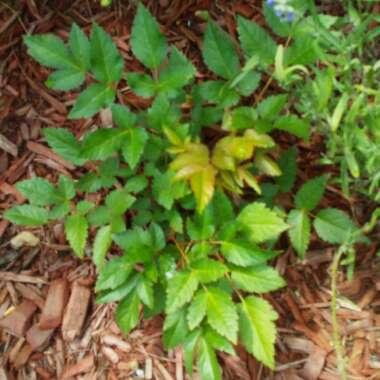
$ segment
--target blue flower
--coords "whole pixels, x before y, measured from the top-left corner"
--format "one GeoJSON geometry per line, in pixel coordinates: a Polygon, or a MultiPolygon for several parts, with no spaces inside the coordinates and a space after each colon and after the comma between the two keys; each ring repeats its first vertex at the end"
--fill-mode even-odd
{"type": "Polygon", "coordinates": [[[287,21],[290,22],[294,21],[295,16],[293,12],[288,12],[287,17],[287,21]]]}
{"type": "Polygon", "coordinates": [[[282,13],[283,14],[281,10],[280,9],[276,9],[275,12],[276,16],[278,17],[282,17],[282,13]]]}
{"type": "Polygon", "coordinates": [[[273,6],[275,5],[276,0],[266,0],[267,5],[272,7],[273,6]]]}

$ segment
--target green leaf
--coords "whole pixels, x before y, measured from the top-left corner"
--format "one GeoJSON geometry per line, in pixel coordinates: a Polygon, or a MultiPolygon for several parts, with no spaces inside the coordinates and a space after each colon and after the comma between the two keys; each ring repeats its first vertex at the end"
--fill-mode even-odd
{"type": "Polygon", "coordinates": [[[65,224],[65,231],[66,237],[69,242],[71,247],[75,253],[79,258],[84,258],[84,250],[88,234],[88,224],[86,218],[79,214],[75,215],[71,215],[67,217],[65,224]]]}
{"type": "Polygon", "coordinates": [[[123,333],[127,336],[132,329],[136,327],[139,321],[139,308],[140,304],[138,296],[136,290],[128,294],[128,296],[117,306],[115,315],[116,321],[123,333]]]}
{"type": "Polygon", "coordinates": [[[57,90],[66,91],[78,88],[85,80],[85,75],[81,72],[75,69],[65,69],[59,70],[54,72],[50,74],[45,84],[50,88],[57,90]]]}
{"type": "Polygon", "coordinates": [[[68,130],[64,128],[43,128],[43,134],[47,141],[50,147],[59,155],[66,160],[71,162],[77,165],[82,165],[84,162],[84,160],[80,158],[81,150],[80,144],[73,134],[68,130]]]}
{"type": "Polygon", "coordinates": [[[276,181],[279,187],[282,192],[289,192],[293,187],[295,182],[297,170],[297,148],[295,145],[287,150],[283,151],[278,160],[278,162],[282,175],[276,178],[276,181]]]}
{"type": "Polygon", "coordinates": [[[38,226],[42,225],[47,224],[49,217],[48,211],[45,209],[37,206],[27,205],[19,205],[11,208],[4,212],[4,218],[10,221],[15,224],[19,225],[32,226],[38,226]]]}
{"type": "Polygon", "coordinates": [[[223,241],[221,247],[221,251],[224,257],[230,262],[237,265],[242,266],[249,266],[264,263],[273,257],[272,252],[265,251],[256,246],[250,242],[240,239],[235,239],[228,241],[223,241]]]}
{"type": "Polygon", "coordinates": [[[132,128],[135,124],[136,120],[136,115],[129,110],[127,106],[118,104],[113,104],[111,105],[112,115],[112,119],[115,124],[119,127],[124,129],[128,129],[132,128]]]}
{"type": "Polygon", "coordinates": [[[218,333],[227,338],[234,343],[237,343],[238,323],[238,316],[236,308],[229,294],[218,288],[207,288],[207,318],[208,322],[218,333]]]}
{"type": "Polygon", "coordinates": [[[258,88],[261,80],[261,74],[253,71],[249,71],[244,77],[244,80],[243,80],[238,84],[237,89],[240,94],[244,96],[251,96],[254,91],[258,88]]]}
{"type": "Polygon", "coordinates": [[[269,303],[265,300],[257,297],[252,296],[247,298],[239,305],[240,317],[240,338],[247,351],[254,355],[254,357],[267,366],[272,369],[274,368],[274,346],[276,335],[276,328],[274,322],[278,317],[278,315],[269,303]]]}
{"type": "Polygon", "coordinates": [[[202,332],[198,329],[193,332],[187,336],[184,342],[183,348],[184,350],[184,362],[186,370],[191,377],[193,373],[193,368],[194,356],[199,338],[202,332]]]}
{"type": "Polygon", "coordinates": [[[215,231],[212,209],[208,206],[202,214],[196,213],[192,220],[188,218],[187,227],[187,232],[191,240],[206,240],[211,238],[215,231]]]}
{"type": "Polygon", "coordinates": [[[222,380],[222,376],[221,369],[218,362],[215,351],[205,338],[200,339],[198,359],[197,362],[198,369],[200,373],[202,380],[222,380]]]}
{"type": "Polygon", "coordinates": [[[97,292],[109,289],[113,290],[117,288],[121,285],[126,282],[128,278],[132,271],[133,266],[127,261],[125,257],[118,257],[106,262],[105,266],[101,270],[97,279],[95,291],[97,292]]]}
{"type": "Polygon", "coordinates": [[[167,313],[172,313],[185,304],[190,301],[194,293],[198,287],[199,282],[197,277],[195,273],[186,270],[181,272],[177,272],[173,277],[168,283],[167,294],[167,298],[166,309],[167,313]]]}
{"type": "Polygon", "coordinates": [[[159,26],[156,20],[144,6],[139,2],[137,13],[133,22],[130,42],[133,53],[138,59],[141,62],[147,67],[151,69],[157,69],[163,61],[167,53],[167,43],[165,37],[161,34],[159,26]]]}
{"type": "Polygon", "coordinates": [[[46,34],[42,35],[29,35],[24,37],[24,41],[28,48],[28,53],[41,64],[50,68],[63,69],[76,69],[77,66],[62,40],[56,36],[51,34],[46,34]]]}
{"type": "Polygon", "coordinates": [[[226,266],[220,262],[212,259],[205,258],[192,262],[191,266],[193,271],[195,271],[199,281],[202,283],[206,283],[213,282],[224,276],[227,270],[226,266]]]}
{"type": "Polygon", "coordinates": [[[289,237],[292,245],[300,257],[304,258],[306,252],[309,245],[310,239],[311,226],[309,216],[305,210],[292,210],[288,216],[287,223],[291,226],[288,232],[289,237]]]}
{"type": "Polygon", "coordinates": [[[207,341],[214,349],[225,352],[231,355],[236,355],[235,351],[231,343],[224,337],[215,331],[215,330],[208,326],[204,329],[203,335],[204,337],[207,341]]]}
{"type": "Polygon", "coordinates": [[[111,226],[105,226],[100,228],[97,233],[94,241],[93,252],[93,261],[99,271],[103,267],[105,260],[106,255],[111,245],[112,241],[111,226]]]}
{"type": "Polygon", "coordinates": [[[115,95],[115,90],[107,85],[101,83],[97,83],[91,85],[82,92],[76,100],[76,101],[68,116],[70,120],[71,119],[87,118],[92,116],[103,108],[109,106],[113,102],[115,95]]]}
{"type": "Polygon", "coordinates": [[[230,36],[214,22],[210,20],[207,25],[204,39],[202,52],[205,63],[214,73],[226,79],[231,79],[239,73],[239,59],[230,36]]]}
{"type": "Polygon", "coordinates": [[[124,214],[132,205],[137,199],[131,195],[124,189],[118,189],[109,193],[105,199],[105,203],[110,212],[111,216],[120,215],[124,214]]]}
{"type": "Polygon", "coordinates": [[[164,331],[163,338],[165,349],[171,349],[175,347],[184,342],[188,333],[188,328],[186,318],[186,312],[182,309],[170,314],[166,316],[164,324],[164,331]]]}
{"type": "Polygon", "coordinates": [[[148,110],[147,117],[150,127],[161,131],[163,127],[167,127],[169,126],[176,125],[178,121],[180,116],[176,107],[172,107],[165,94],[159,94],[154,100],[151,107],[148,110]]]}
{"type": "Polygon", "coordinates": [[[154,304],[154,296],[152,283],[145,277],[143,275],[140,279],[138,284],[136,288],[137,293],[140,299],[144,304],[150,308],[153,308],[154,304]]]}
{"type": "Polygon", "coordinates": [[[316,230],[319,237],[325,241],[329,243],[343,244],[348,240],[353,232],[357,231],[357,227],[346,213],[338,209],[334,208],[327,208],[320,211],[316,216],[314,222],[314,226],[316,230]]]}
{"type": "Polygon", "coordinates": [[[136,287],[138,282],[139,277],[140,276],[136,273],[120,286],[112,290],[104,292],[97,296],[96,302],[99,304],[103,304],[108,303],[119,301],[121,300],[133,291],[136,287]]]}
{"type": "Polygon", "coordinates": [[[246,291],[258,293],[263,293],[273,291],[285,286],[286,283],[276,270],[269,266],[261,264],[246,268],[234,267],[231,273],[231,277],[236,286],[241,289],[246,291]]]}
{"type": "Polygon", "coordinates": [[[156,86],[152,78],[148,75],[144,73],[136,73],[132,72],[126,74],[127,83],[131,87],[132,91],[144,98],[148,98],[152,97],[155,93],[156,86]]]}
{"type": "Polygon", "coordinates": [[[263,8],[265,19],[267,23],[271,30],[279,36],[284,38],[289,36],[288,35],[290,34],[291,26],[293,24],[286,22],[288,21],[284,20],[276,15],[275,11],[272,6],[271,6],[266,3],[263,8]]]}
{"type": "Polygon", "coordinates": [[[159,92],[163,92],[169,95],[169,96],[174,95],[182,88],[190,82],[194,78],[196,71],[194,65],[176,48],[174,46],[172,52],[169,58],[168,66],[163,69],[160,73],[159,80],[157,87],[159,92]]]}
{"type": "Polygon", "coordinates": [[[266,31],[254,22],[244,18],[238,15],[238,31],[240,42],[244,52],[248,57],[257,56],[262,64],[273,64],[275,56],[277,47],[276,44],[266,31]]]}
{"type": "Polygon", "coordinates": [[[249,233],[249,237],[255,242],[260,243],[266,241],[275,239],[284,231],[288,228],[288,225],[278,216],[276,212],[269,209],[263,203],[255,202],[245,207],[238,216],[237,220],[244,230],[245,230],[249,233]]]}
{"type": "Polygon", "coordinates": [[[91,210],[95,207],[94,203],[84,200],[77,202],[76,209],[77,213],[82,214],[80,215],[85,215],[91,210]]]}
{"type": "Polygon", "coordinates": [[[69,37],[69,47],[72,54],[76,62],[81,68],[83,72],[87,71],[90,67],[91,53],[91,49],[89,41],[87,37],[77,24],[73,22],[71,29],[69,37]]]}
{"type": "Polygon", "coordinates": [[[317,207],[324,193],[327,180],[326,176],[321,176],[308,181],[299,189],[295,197],[295,206],[299,209],[305,209],[308,211],[312,211],[316,207],[317,207]]]}
{"type": "Polygon", "coordinates": [[[189,307],[188,312],[187,319],[189,327],[192,330],[197,327],[201,323],[204,318],[206,314],[207,308],[207,300],[208,296],[205,290],[201,289],[195,295],[189,307]]]}
{"type": "Polygon", "coordinates": [[[57,191],[54,187],[48,180],[38,177],[32,179],[21,181],[16,184],[16,188],[22,195],[24,197],[29,200],[30,203],[38,206],[51,205],[62,201],[57,191]]]}
{"type": "Polygon", "coordinates": [[[141,127],[137,128],[130,129],[128,134],[124,138],[122,149],[122,153],[125,160],[133,170],[137,166],[144,151],[145,145],[148,139],[148,135],[146,131],[141,127]]]}
{"type": "Polygon", "coordinates": [[[83,141],[82,152],[82,157],[88,160],[103,160],[113,155],[119,148],[122,140],[130,131],[124,131],[119,129],[109,128],[101,128],[87,135],[86,135],[83,141]]]}
{"type": "Polygon", "coordinates": [[[274,124],[274,128],[282,130],[290,133],[296,136],[305,140],[305,141],[309,139],[310,133],[310,124],[307,120],[303,120],[294,115],[289,115],[278,118],[274,124]]]}
{"type": "Polygon", "coordinates": [[[271,120],[276,119],[278,115],[281,111],[287,102],[288,100],[288,95],[286,94],[279,94],[281,95],[276,95],[270,96],[266,98],[258,104],[257,110],[259,114],[262,118],[271,120]]]}
{"type": "Polygon", "coordinates": [[[76,194],[74,182],[72,179],[66,176],[62,175],[60,175],[57,188],[58,199],[61,203],[62,199],[68,201],[74,198],[76,194]]]}
{"type": "Polygon", "coordinates": [[[100,26],[94,24],[92,28],[90,41],[91,49],[91,69],[96,79],[107,84],[111,84],[120,80],[124,66],[124,61],[112,39],[100,26]]]}

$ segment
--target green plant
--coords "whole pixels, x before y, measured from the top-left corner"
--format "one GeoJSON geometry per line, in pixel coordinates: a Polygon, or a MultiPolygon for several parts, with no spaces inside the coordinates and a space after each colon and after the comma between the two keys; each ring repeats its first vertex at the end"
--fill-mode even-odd
{"type": "MultiPolygon", "coordinates": [[[[67,239],[77,257],[85,258],[87,242],[93,238],[92,259],[99,273],[96,289],[98,303],[117,302],[116,320],[126,335],[139,323],[141,312],[146,319],[164,311],[164,344],[168,349],[183,344],[188,372],[192,373],[193,360],[197,362],[202,379],[221,379],[221,370],[217,362],[216,349],[234,354],[233,345],[240,340],[248,351],[270,368],[274,367],[275,322],[277,315],[269,303],[258,295],[281,288],[286,283],[267,262],[280,253],[273,248],[276,240],[288,227],[282,214],[258,201],[248,202],[242,198],[234,206],[227,194],[245,195],[250,187],[259,195],[262,176],[280,176],[281,172],[274,158],[276,143],[266,132],[285,104],[286,98],[280,95],[267,98],[255,108],[239,105],[241,98],[250,96],[259,86],[261,74],[274,60],[275,44],[258,25],[239,17],[239,36],[245,58],[243,66],[232,39],[213,20],[208,22],[202,51],[205,63],[214,74],[222,78],[198,83],[194,82],[196,68],[175,46],[169,47],[155,20],[144,6],[139,4],[130,39],[133,54],[147,69],[143,72],[124,72],[124,62],[110,36],[98,25],[94,25],[89,40],[77,25],[72,26],[67,44],[52,34],[26,36],[25,41],[30,55],[40,63],[54,70],[45,84],[54,90],[71,91],[86,85],[77,98],[69,114],[69,119],[89,118],[106,108],[111,110],[113,126],[99,128],[87,133],[79,139],[66,128],[47,128],[42,132],[53,151],[79,167],[92,160],[94,169],[77,179],[61,176],[56,186],[41,177],[18,182],[17,188],[30,203],[13,207],[4,214],[12,223],[34,227],[63,220],[67,239]],[[124,78],[134,93],[153,100],[149,109],[132,111],[124,105],[114,103],[118,85],[124,78]],[[88,195],[100,191],[105,196],[99,201],[89,201],[88,195]],[[266,39],[257,54],[251,39],[259,41],[263,35],[266,39]],[[211,141],[204,137],[205,129],[213,133],[211,141]]],[[[295,135],[306,136],[305,123],[293,116],[295,135]]],[[[273,127],[282,129],[289,116],[278,116],[280,122],[273,127]]]]}

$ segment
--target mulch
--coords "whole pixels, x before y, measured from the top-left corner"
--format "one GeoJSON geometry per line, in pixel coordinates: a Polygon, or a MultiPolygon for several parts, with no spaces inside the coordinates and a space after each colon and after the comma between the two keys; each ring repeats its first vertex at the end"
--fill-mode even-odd
{"type": "MultiPolygon", "coordinates": [[[[113,318],[115,305],[96,305],[91,297],[87,299],[87,289],[91,289],[97,274],[89,259],[80,261],[72,256],[60,223],[42,228],[29,229],[34,238],[32,246],[13,247],[12,239],[25,229],[11,225],[0,217],[0,326],[7,324],[6,328],[0,328],[0,379],[137,379],[178,380],[188,379],[183,367],[182,349],[164,352],[161,341],[162,317],[141,323],[127,338],[122,335],[113,318]],[[67,282],[67,305],[49,333],[42,334],[34,329],[49,302],[49,290],[57,280],[67,282]],[[78,303],[86,306],[82,308],[83,320],[78,325],[67,327],[71,322],[66,322],[78,303]]],[[[0,1],[0,214],[10,206],[24,201],[14,186],[18,180],[37,175],[55,181],[60,173],[77,179],[81,172],[49,149],[40,135],[41,128],[58,125],[70,129],[79,138],[94,124],[101,123],[99,116],[89,120],[70,121],[65,118],[76,94],[50,91],[43,85],[49,72],[29,58],[22,43],[22,36],[27,32],[40,33],[53,32],[66,39],[73,20],[88,31],[94,20],[112,34],[125,59],[128,71],[142,69],[133,57],[128,43],[135,1],[114,1],[113,7],[105,9],[90,1],[44,1],[22,0],[15,2],[0,1]]],[[[235,357],[222,354],[218,357],[223,367],[225,379],[339,380],[335,353],[332,344],[331,297],[329,269],[335,250],[314,240],[304,262],[299,261],[285,239],[280,243],[286,252],[273,263],[289,283],[285,289],[265,296],[279,313],[276,365],[275,372],[267,370],[239,346],[235,357]]],[[[349,282],[342,272],[339,276],[338,316],[350,379],[380,379],[380,262],[376,258],[376,245],[358,248],[355,278],[349,282]]],[[[232,35],[235,30],[235,15],[240,14],[262,24],[261,1],[160,0],[149,2],[150,9],[156,14],[168,38],[193,61],[202,73],[206,73],[199,54],[204,23],[195,13],[206,9],[232,35]]],[[[311,176],[320,169],[316,164],[310,165],[323,147],[323,140],[317,135],[309,144],[300,144],[299,178],[311,176]]],[[[364,220],[368,212],[362,200],[353,198],[348,202],[339,196],[339,189],[329,187],[323,206],[332,205],[351,211],[364,220]]],[[[146,108],[148,103],[136,96],[124,85],[118,91],[119,101],[134,108],[146,108]]],[[[292,141],[280,136],[281,143],[289,145],[292,141]]],[[[291,200],[283,198],[284,206],[291,200]]]]}

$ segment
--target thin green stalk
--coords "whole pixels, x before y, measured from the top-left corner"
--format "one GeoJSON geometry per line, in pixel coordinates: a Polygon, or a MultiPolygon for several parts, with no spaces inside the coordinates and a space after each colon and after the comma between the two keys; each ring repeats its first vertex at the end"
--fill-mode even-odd
{"type": "Polygon", "coordinates": [[[341,246],[334,258],[331,270],[331,276],[332,280],[331,289],[332,293],[331,306],[332,324],[333,330],[333,345],[336,353],[337,359],[337,366],[341,379],[342,380],[347,380],[346,363],[345,365],[344,350],[342,344],[339,328],[337,316],[337,273],[339,265],[340,260],[342,256],[345,252],[345,247],[341,246]]]}

